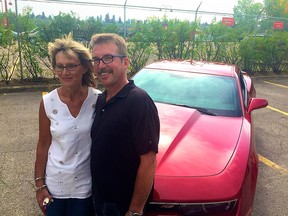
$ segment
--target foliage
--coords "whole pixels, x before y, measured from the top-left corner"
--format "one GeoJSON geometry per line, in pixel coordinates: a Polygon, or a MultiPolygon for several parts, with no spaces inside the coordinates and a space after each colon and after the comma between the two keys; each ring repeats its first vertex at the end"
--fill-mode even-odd
{"type": "Polygon", "coordinates": [[[149,19],[145,25],[145,26],[140,27],[138,30],[143,32],[143,34],[146,34],[146,38],[151,44],[151,45],[156,47],[156,52],[157,50],[156,56],[157,54],[157,59],[159,60],[164,58],[163,49],[163,42],[164,44],[166,40],[168,36],[168,35],[163,25],[165,24],[159,18],[153,17],[150,19],[149,19]]]}
{"type": "Polygon", "coordinates": [[[281,32],[275,32],[271,37],[267,37],[264,43],[265,45],[266,56],[268,56],[268,62],[271,69],[273,73],[278,74],[280,74],[286,68],[288,61],[287,53],[288,51],[288,40],[287,33],[281,32]]]}
{"type": "Polygon", "coordinates": [[[254,31],[257,26],[259,22],[259,20],[263,12],[263,5],[260,3],[256,3],[255,4],[253,0],[238,0],[238,4],[234,9],[234,13],[235,23],[241,30],[243,32],[249,33],[254,31]]]}
{"type": "Polygon", "coordinates": [[[22,66],[23,72],[22,76],[25,75],[25,78],[31,78],[35,80],[43,76],[44,69],[41,64],[42,62],[44,66],[48,66],[45,60],[48,56],[47,48],[47,44],[46,40],[43,40],[43,36],[44,32],[41,27],[48,23],[41,19],[37,22],[39,26],[35,26],[36,22],[33,22],[33,19],[31,19],[32,9],[28,7],[24,10],[23,15],[18,17],[18,23],[19,27],[18,30],[20,33],[20,40],[22,56],[22,66]]]}
{"type": "Polygon", "coordinates": [[[185,59],[190,58],[191,54],[192,45],[193,45],[192,39],[194,32],[194,28],[190,24],[188,21],[182,21],[175,19],[174,20],[164,21],[167,22],[167,26],[168,27],[164,26],[165,32],[164,30],[166,40],[163,44],[163,56],[164,58],[173,59],[185,59]]]}
{"type": "Polygon", "coordinates": [[[241,50],[241,55],[244,59],[244,66],[246,70],[255,73],[265,73],[272,72],[276,74],[280,74],[281,72],[285,70],[288,61],[287,54],[288,48],[288,44],[287,33],[281,32],[277,32],[271,36],[246,38],[248,39],[241,41],[240,52],[241,50]]]}
{"type": "Polygon", "coordinates": [[[128,75],[132,76],[137,72],[144,66],[145,66],[149,59],[153,59],[153,53],[155,53],[155,51],[153,51],[153,47],[147,36],[148,35],[144,32],[147,32],[147,25],[144,25],[139,22],[135,23],[133,23],[133,25],[130,30],[130,35],[128,43],[128,53],[130,61],[130,69],[129,67],[130,74],[128,75]]]}
{"type": "Polygon", "coordinates": [[[130,72],[129,76],[132,76],[137,72],[143,67],[146,65],[149,60],[150,59],[154,57],[150,54],[154,52],[151,50],[153,49],[150,45],[144,42],[128,42],[128,51],[130,63],[129,72],[130,72]]]}
{"type": "Polygon", "coordinates": [[[1,80],[6,82],[4,83],[9,84],[16,69],[16,65],[17,65],[19,61],[19,57],[17,49],[15,47],[15,40],[11,31],[7,30],[1,30],[0,45],[1,45],[0,50],[0,72],[1,80]]]}
{"type": "Polygon", "coordinates": [[[288,13],[287,15],[288,9],[288,4],[287,0],[264,0],[264,3],[266,14],[271,17],[279,17],[288,18],[288,13]]]}
{"type": "Polygon", "coordinates": [[[75,38],[81,40],[79,41],[84,41],[88,42],[93,34],[100,33],[104,32],[104,27],[102,23],[101,19],[97,18],[97,19],[93,17],[89,17],[86,21],[81,21],[80,26],[79,24],[78,34],[74,34],[74,36],[75,38]]]}
{"type": "Polygon", "coordinates": [[[199,29],[196,36],[195,41],[195,45],[196,49],[195,52],[194,59],[201,60],[212,61],[216,61],[216,58],[217,60],[220,52],[221,52],[222,42],[221,44],[222,38],[222,36],[226,34],[221,31],[227,29],[219,23],[215,25],[210,25],[210,26],[199,29]]]}
{"type": "Polygon", "coordinates": [[[28,78],[30,77],[34,80],[42,76],[43,70],[40,66],[38,60],[37,50],[38,50],[37,44],[31,43],[29,43],[29,40],[27,34],[23,34],[25,35],[22,35],[22,45],[23,63],[25,67],[25,71],[28,78]]]}

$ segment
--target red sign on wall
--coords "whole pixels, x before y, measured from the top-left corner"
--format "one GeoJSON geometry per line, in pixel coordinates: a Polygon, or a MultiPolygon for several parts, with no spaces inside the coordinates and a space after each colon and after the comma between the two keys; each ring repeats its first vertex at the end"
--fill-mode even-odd
{"type": "Polygon", "coordinates": [[[234,26],[234,18],[228,17],[222,17],[222,24],[228,26],[234,26]]]}
{"type": "Polygon", "coordinates": [[[284,22],[276,21],[274,21],[274,27],[273,25],[274,29],[284,29],[284,22]]]}

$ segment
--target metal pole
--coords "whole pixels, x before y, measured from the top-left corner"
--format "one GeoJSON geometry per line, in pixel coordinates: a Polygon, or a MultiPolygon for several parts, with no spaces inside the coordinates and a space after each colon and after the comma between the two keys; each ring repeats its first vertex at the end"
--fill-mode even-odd
{"type": "Polygon", "coordinates": [[[194,22],[196,22],[197,18],[197,14],[200,7],[202,3],[202,0],[197,8],[195,13],[195,17],[194,22]]]}
{"type": "Polygon", "coordinates": [[[255,28],[254,32],[255,30],[254,37],[255,38],[256,38],[257,30],[259,29],[258,24],[259,26],[259,20],[261,15],[264,10],[264,7],[258,14],[256,18],[256,24],[255,28]]]}
{"type": "Polygon", "coordinates": [[[6,26],[8,30],[9,27],[9,24],[8,13],[7,0],[4,0],[5,6],[6,22],[6,26]]]}
{"type": "Polygon", "coordinates": [[[127,34],[127,32],[126,27],[127,29],[126,22],[126,10],[127,0],[125,0],[124,7],[124,38],[126,41],[127,34]]]}
{"type": "Polygon", "coordinates": [[[195,30],[193,37],[193,41],[192,56],[192,61],[194,59],[194,55],[195,43],[196,29],[197,31],[196,27],[197,25],[196,24],[197,18],[197,14],[200,7],[202,3],[202,1],[201,1],[195,12],[195,16],[194,20],[195,30]]]}
{"type": "Polygon", "coordinates": [[[20,34],[18,19],[18,11],[17,0],[15,0],[15,7],[16,19],[15,26],[16,24],[15,28],[16,26],[17,35],[18,47],[19,57],[20,69],[21,81],[23,81],[23,73],[22,60],[21,45],[20,34]]]}

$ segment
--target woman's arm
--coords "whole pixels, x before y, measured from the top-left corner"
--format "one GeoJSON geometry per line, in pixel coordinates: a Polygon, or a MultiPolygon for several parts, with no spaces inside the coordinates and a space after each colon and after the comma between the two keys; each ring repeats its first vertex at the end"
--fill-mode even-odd
{"type": "Polygon", "coordinates": [[[38,140],[36,153],[35,170],[35,176],[36,198],[39,206],[44,214],[45,214],[45,207],[43,204],[43,202],[45,198],[49,198],[50,201],[52,201],[52,197],[49,193],[45,183],[45,173],[49,147],[50,147],[52,138],[51,139],[50,125],[50,121],[45,112],[43,98],[40,103],[39,114],[39,136],[38,140]]]}

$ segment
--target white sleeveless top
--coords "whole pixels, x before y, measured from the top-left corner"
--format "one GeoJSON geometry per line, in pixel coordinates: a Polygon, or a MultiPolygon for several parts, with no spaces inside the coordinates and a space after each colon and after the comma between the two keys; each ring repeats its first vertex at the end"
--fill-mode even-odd
{"type": "Polygon", "coordinates": [[[88,198],[91,194],[91,189],[92,185],[90,169],[90,155],[91,141],[90,132],[93,120],[93,115],[97,98],[100,91],[89,86],[87,97],[83,103],[79,113],[76,118],[72,116],[67,105],[60,100],[57,89],[43,96],[44,106],[47,117],[50,119],[50,129],[52,137],[52,141],[49,149],[46,170],[46,178],[45,182],[51,195],[56,198],[88,198]]]}

